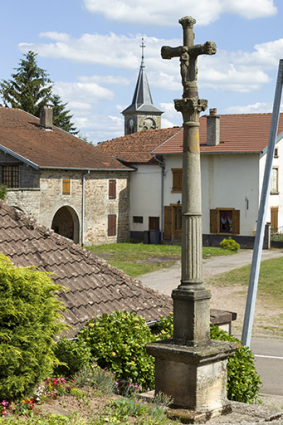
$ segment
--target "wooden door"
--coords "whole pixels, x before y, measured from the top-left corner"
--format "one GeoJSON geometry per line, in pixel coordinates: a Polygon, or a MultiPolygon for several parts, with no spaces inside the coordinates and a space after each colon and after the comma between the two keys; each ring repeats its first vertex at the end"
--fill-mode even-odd
{"type": "Polygon", "coordinates": [[[164,206],[164,239],[172,240],[172,207],[170,206],[164,206]]]}
{"type": "Polygon", "coordinates": [[[181,240],[182,230],[182,206],[180,205],[176,205],[171,208],[173,208],[172,215],[173,220],[172,233],[172,239],[175,240],[181,240]]]}

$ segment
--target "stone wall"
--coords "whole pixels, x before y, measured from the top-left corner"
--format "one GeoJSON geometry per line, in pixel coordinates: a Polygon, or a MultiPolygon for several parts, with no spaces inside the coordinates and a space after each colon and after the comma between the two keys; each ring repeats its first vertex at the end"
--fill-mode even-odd
{"type": "MultiPolygon", "coordinates": [[[[85,173],[85,188],[84,205],[85,209],[84,218],[84,244],[87,245],[129,240],[129,172],[96,171],[95,172],[85,173]],[[108,217],[109,213],[117,215],[117,236],[107,236],[108,217]],[[116,199],[109,199],[109,179],[116,179],[116,199]]],[[[71,212],[74,222],[75,242],[82,243],[82,198],[83,172],[79,171],[49,170],[40,170],[40,189],[29,188],[28,190],[18,189],[12,189],[8,190],[7,203],[22,210],[26,214],[33,217],[41,224],[51,229],[55,214],[60,210],[57,215],[63,224],[65,210],[66,218],[71,212]],[[63,195],[62,191],[63,187],[63,179],[70,179],[70,195],[63,195]]],[[[37,182],[35,172],[33,183],[37,182]]]]}

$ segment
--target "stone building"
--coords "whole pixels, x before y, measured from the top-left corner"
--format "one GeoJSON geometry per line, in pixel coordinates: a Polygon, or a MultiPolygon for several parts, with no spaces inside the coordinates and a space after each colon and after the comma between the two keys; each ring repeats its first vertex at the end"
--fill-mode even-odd
{"type": "Polygon", "coordinates": [[[8,189],[6,203],[22,211],[28,216],[36,219],[39,223],[80,244],[105,243],[127,240],[129,236],[129,180],[131,169],[109,155],[97,151],[93,146],[66,132],[52,126],[52,108],[46,106],[40,119],[21,110],[0,107],[0,184],[5,184],[8,189]]]}

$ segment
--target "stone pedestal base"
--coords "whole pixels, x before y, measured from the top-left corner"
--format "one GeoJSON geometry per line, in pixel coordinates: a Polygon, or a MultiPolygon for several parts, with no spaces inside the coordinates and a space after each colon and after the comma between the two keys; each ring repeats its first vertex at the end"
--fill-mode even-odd
{"type": "Polygon", "coordinates": [[[187,346],[198,345],[209,341],[209,332],[210,314],[209,303],[211,295],[210,291],[206,290],[202,285],[198,285],[197,289],[189,287],[187,289],[183,289],[181,284],[177,289],[173,290],[172,295],[174,306],[173,310],[174,312],[174,328],[173,335],[175,340],[187,346]]]}
{"type": "Polygon", "coordinates": [[[148,344],[146,347],[148,353],[155,357],[155,394],[162,392],[173,398],[173,406],[189,409],[195,414],[207,413],[211,415],[221,414],[228,407],[229,403],[227,399],[226,390],[227,375],[226,370],[227,358],[236,351],[237,345],[234,343],[210,340],[207,344],[191,347],[181,345],[172,340],[166,340],[148,344]]]}

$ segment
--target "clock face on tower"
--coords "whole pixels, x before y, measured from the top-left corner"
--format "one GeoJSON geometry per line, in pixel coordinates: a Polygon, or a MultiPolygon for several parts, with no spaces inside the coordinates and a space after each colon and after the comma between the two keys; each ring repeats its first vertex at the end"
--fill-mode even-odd
{"type": "Polygon", "coordinates": [[[156,127],[156,123],[154,119],[150,118],[146,118],[143,120],[142,127],[143,125],[143,130],[151,129],[155,129],[156,127]]]}

